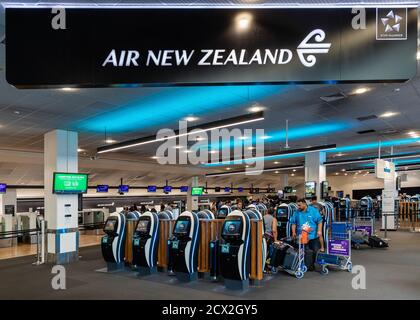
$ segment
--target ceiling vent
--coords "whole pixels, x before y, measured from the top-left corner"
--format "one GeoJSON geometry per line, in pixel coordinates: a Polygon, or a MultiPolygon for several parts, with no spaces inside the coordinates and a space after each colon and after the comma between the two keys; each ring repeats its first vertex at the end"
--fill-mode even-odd
{"type": "Polygon", "coordinates": [[[370,120],[377,119],[377,116],[375,115],[369,115],[367,116],[355,118],[360,121],[365,121],[370,120]]]}
{"type": "Polygon", "coordinates": [[[340,93],[324,96],[321,96],[320,99],[326,102],[332,102],[340,100],[347,98],[347,97],[344,93],[340,92],[340,93]]]}
{"type": "Polygon", "coordinates": [[[371,129],[369,130],[365,130],[356,132],[359,134],[366,134],[375,132],[375,130],[371,129]]]}

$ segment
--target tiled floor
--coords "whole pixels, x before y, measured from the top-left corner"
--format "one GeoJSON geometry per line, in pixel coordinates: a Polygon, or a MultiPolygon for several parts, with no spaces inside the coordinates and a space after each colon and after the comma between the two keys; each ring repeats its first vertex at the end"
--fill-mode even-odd
{"type": "MultiPolygon", "coordinates": [[[[0,260],[32,255],[36,255],[37,248],[36,244],[28,244],[18,243],[17,245],[10,247],[4,248],[0,248],[0,260]]],[[[100,240],[103,235],[89,235],[83,234],[85,235],[80,235],[80,247],[84,247],[89,246],[96,245],[100,244],[100,240]]]]}

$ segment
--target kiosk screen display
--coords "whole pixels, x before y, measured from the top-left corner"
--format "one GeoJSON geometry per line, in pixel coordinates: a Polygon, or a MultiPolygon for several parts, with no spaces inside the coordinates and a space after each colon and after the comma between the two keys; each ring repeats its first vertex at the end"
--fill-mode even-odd
{"type": "Polygon", "coordinates": [[[138,231],[142,233],[146,233],[148,232],[148,228],[149,222],[148,220],[139,220],[137,228],[138,231]]]}
{"type": "Polygon", "coordinates": [[[287,217],[288,213],[287,215],[287,208],[278,208],[277,213],[277,217],[287,217]]]}
{"type": "Polygon", "coordinates": [[[228,209],[226,208],[221,208],[220,210],[219,208],[218,215],[220,217],[226,217],[228,212],[228,209]]]}
{"type": "Polygon", "coordinates": [[[189,230],[190,221],[184,220],[178,220],[176,223],[174,233],[181,234],[187,234],[189,230]]]}
{"type": "Polygon", "coordinates": [[[166,193],[170,193],[172,190],[172,186],[164,186],[163,191],[166,193]]]}
{"type": "Polygon", "coordinates": [[[227,221],[224,223],[223,234],[224,235],[230,235],[228,236],[236,235],[240,235],[240,233],[241,221],[237,220],[233,220],[231,221],[227,221]]]}
{"type": "Polygon", "coordinates": [[[107,220],[106,224],[104,228],[104,231],[113,231],[115,230],[116,222],[118,221],[114,220],[107,220]]]}

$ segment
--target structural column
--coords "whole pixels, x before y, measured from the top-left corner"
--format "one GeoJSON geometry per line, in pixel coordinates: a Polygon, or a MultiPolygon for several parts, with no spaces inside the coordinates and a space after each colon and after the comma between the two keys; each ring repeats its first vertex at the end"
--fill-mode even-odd
{"type": "Polygon", "coordinates": [[[281,187],[284,189],[284,187],[288,186],[288,174],[282,174],[280,178],[281,187]]]}
{"type": "Polygon", "coordinates": [[[55,130],[45,134],[44,139],[44,165],[45,209],[45,219],[47,223],[47,261],[53,263],[58,264],[69,263],[78,260],[79,235],[78,226],[78,194],[53,194],[53,172],[61,172],[78,173],[78,133],[61,130],[55,130]]]}
{"type": "MultiPolygon", "coordinates": [[[[6,194],[0,194],[0,222],[3,221],[3,228],[0,228],[0,232],[7,232],[16,231],[17,226],[16,221],[17,202],[16,189],[7,189],[6,194]]],[[[0,239],[0,247],[9,247],[17,244],[17,238],[12,238],[8,239],[0,239]]]]}
{"type": "Polygon", "coordinates": [[[306,154],[305,155],[305,182],[310,181],[314,181],[316,184],[316,195],[319,201],[321,199],[321,183],[326,180],[326,168],[324,164],[326,157],[326,152],[311,152],[306,154]]]}
{"type": "Polygon", "coordinates": [[[198,177],[193,177],[190,183],[189,187],[189,191],[187,194],[187,201],[186,208],[188,211],[197,210],[198,210],[198,197],[196,196],[192,196],[191,193],[192,187],[197,187],[198,185],[198,177]]]}

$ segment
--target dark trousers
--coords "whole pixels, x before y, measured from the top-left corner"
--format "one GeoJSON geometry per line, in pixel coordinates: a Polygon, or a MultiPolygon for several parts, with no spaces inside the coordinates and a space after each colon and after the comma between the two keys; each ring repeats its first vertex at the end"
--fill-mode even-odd
{"type": "Polygon", "coordinates": [[[315,263],[316,259],[317,252],[321,249],[321,246],[319,238],[314,238],[316,239],[309,240],[308,245],[307,243],[307,248],[313,251],[312,261],[312,265],[315,263]]]}

